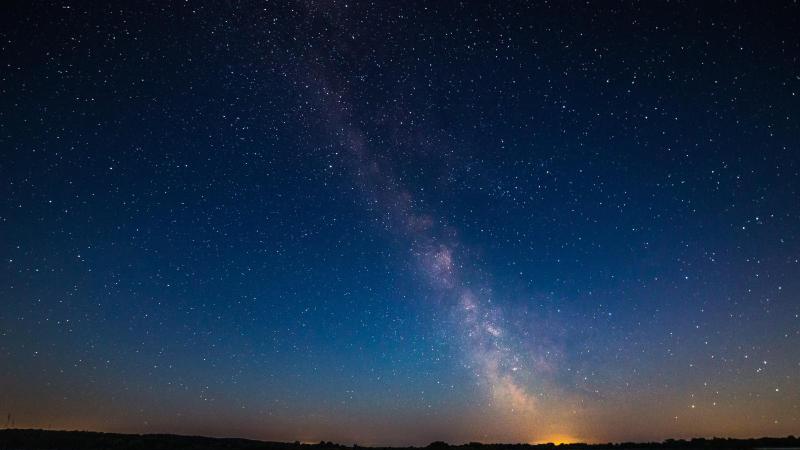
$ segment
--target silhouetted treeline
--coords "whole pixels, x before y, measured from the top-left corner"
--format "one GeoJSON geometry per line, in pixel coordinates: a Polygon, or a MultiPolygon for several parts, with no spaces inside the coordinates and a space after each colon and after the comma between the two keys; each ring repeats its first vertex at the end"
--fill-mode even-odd
{"type": "Polygon", "coordinates": [[[710,439],[698,438],[687,440],[681,440],[669,439],[663,442],[649,442],[641,443],[631,442],[596,444],[577,443],[563,444],[485,444],[474,442],[462,445],[452,445],[442,442],[433,442],[427,447],[431,450],[546,450],[550,449],[569,450],[602,450],[606,449],[629,450],[736,450],[763,449],[795,449],[800,450],[800,439],[793,436],[782,438],[766,438],[744,439],[714,438],[710,439]]]}
{"type": "MultiPolygon", "coordinates": [[[[143,435],[69,431],[7,429],[0,431],[0,450],[267,450],[302,450],[344,449],[349,447],[331,442],[323,441],[317,444],[312,444],[269,442],[234,438],[216,438],[155,434],[143,435]]],[[[431,450],[547,450],[557,448],[561,450],[592,450],[615,449],[633,450],[640,449],[685,450],[736,450],[786,448],[795,448],[800,450],[800,439],[791,436],[783,438],[730,439],[723,438],[682,440],[670,439],[660,443],[629,443],[587,444],[579,443],[554,445],[556,444],[483,444],[474,442],[461,445],[452,445],[439,441],[430,444],[426,449],[431,450]]],[[[410,450],[416,447],[371,447],[375,449],[410,450]]]]}

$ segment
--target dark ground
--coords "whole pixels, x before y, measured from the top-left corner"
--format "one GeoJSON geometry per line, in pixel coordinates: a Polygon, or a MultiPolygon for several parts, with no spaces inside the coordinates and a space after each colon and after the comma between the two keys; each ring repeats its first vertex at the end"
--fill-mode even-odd
{"type": "MultiPolygon", "coordinates": [[[[350,447],[330,442],[322,442],[318,444],[283,443],[231,438],[217,438],[156,434],[143,435],[88,432],[78,431],[57,431],[18,429],[0,430],[0,450],[56,450],[78,449],[95,450],[181,450],[198,449],[213,450],[218,449],[235,450],[293,450],[302,447],[306,450],[341,449],[350,447]]],[[[723,438],[682,440],[667,440],[661,443],[567,444],[558,445],[550,444],[529,445],[525,444],[488,444],[472,443],[461,445],[452,445],[442,442],[432,443],[425,448],[433,450],[448,448],[460,450],[526,450],[545,449],[553,447],[580,449],[607,449],[611,448],[632,449],[746,449],[769,448],[800,448],[800,439],[793,436],[782,438],[730,439],[723,438]]],[[[403,450],[395,446],[393,450],[403,450]]]]}

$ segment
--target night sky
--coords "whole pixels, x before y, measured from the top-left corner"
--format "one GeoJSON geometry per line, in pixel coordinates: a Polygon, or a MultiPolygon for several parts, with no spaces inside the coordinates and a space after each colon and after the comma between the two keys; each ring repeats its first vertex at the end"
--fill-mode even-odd
{"type": "Polygon", "coordinates": [[[697,436],[781,436],[800,433],[800,6],[797,2],[323,2],[227,2],[13,2],[4,4],[0,22],[0,413],[19,427],[182,433],[292,441],[331,440],[348,444],[426,444],[434,440],[502,442],[657,440],[697,436]]]}

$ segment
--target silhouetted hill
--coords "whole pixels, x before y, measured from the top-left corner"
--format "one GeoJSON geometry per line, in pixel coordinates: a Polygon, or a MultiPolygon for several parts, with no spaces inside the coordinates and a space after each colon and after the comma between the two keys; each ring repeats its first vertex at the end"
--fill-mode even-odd
{"type": "Polygon", "coordinates": [[[149,434],[145,435],[105,433],[78,431],[60,431],[17,429],[0,430],[0,450],[20,449],[31,449],[42,450],[51,449],[65,450],[69,449],[102,450],[188,450],[198,449],[219,450],[284,450],[295,449],[297,445],[291,444],[232,438],[214,438],[195,436],[185,436],[161,434],[149,434]]]}
{"type": "MultiPolygon", "coordinates": [[[[218,450],[299,450],[343,449],[348,447],[330,442],[310,444],[271,442],[233,438],[216,438],[159,434],[140,435],[73,431],[58,431],[19,429],[0,430],[0,450],[218,450]]],[[[434,442],[425,448],[432,450],[545,450],[557,448],[565,450],[624,449],[629,450],[644,449],[682,450],[686,449],[703,450],[787,449],[792,448],[800,450],[800,439],[790,436],[785,438],[734,439],[715,438],[711,439],[669,440],[660,443],[572,444],[539,444],[535,445],[523,444],[490,444],[472,443],[461,445],[450,445],[444,442],[434,442]]],[[[416,447],[392,447],[393,450],[413,449],[416,447]]]]}

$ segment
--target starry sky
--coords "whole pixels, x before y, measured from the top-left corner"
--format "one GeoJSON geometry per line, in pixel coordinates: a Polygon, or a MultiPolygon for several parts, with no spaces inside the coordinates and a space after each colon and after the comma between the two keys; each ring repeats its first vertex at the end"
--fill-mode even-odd
{"type": "Polygon", "coordinates": [[[782,436],[800,432],[800,40],[800,6],[795,2],[240,1],[202,2],[185,0],[134,2],[10,2],[0,17],[0,303],[0,411],[19,427],[200,434],[264,439],[400,445],[451,442],[625,441],[704,436],[782,436]]]}

